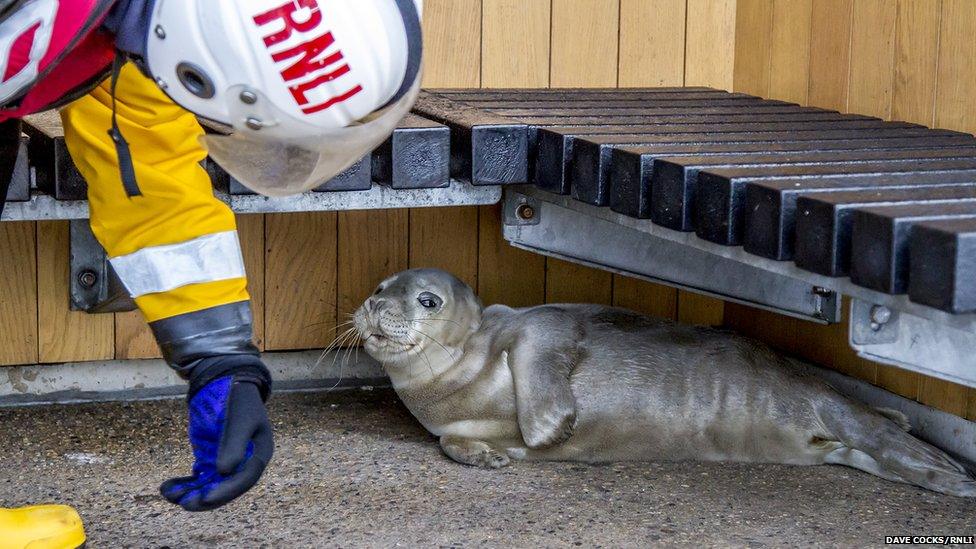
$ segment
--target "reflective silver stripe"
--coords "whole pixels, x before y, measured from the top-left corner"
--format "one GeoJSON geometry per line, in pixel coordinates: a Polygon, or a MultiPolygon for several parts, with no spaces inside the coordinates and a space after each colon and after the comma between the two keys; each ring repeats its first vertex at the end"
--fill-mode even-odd
{"type": "Polygon", "coordinates": [[[112,258],[110,262],[133,298],[148,294],[164,292],[192,284],[245,277],[243,259],[236,230],[206,235],[178,244],[145,248],[129,255],[112,258]]]}

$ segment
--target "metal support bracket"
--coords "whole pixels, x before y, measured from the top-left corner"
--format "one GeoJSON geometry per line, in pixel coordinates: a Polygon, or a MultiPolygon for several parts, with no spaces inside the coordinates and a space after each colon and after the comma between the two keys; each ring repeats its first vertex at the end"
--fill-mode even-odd
{"type": "Polygon", "coordinates": [[[553,202],[524,194],[521,189],[506,191],[504,237],[515,246],[531,251],[732,301],[743,303],[800,318],[823,323],[840,321],[840,308],[837,293],[808,282],[765,270],[752,265],[708,252],[644,230],[586,214],[585,208],[573,208],[556,201],[563,199],[552,194],[553,202]]]}
{"type": "Polygon", "coordinates": [[[95,238],[87,220],[71,220],[70,225],[70,309],[92,313],[109,313],[130,311],[136,308],[134,301],[130,298],[128,292],[112,268],[105,251],[95,238]]]}
{"type": "Polygon", "coordinates": [[[976,334],[859,299],[851,299],[849,343],[859,356],[872,361],[895,366],[976,388],[976,334]]]}

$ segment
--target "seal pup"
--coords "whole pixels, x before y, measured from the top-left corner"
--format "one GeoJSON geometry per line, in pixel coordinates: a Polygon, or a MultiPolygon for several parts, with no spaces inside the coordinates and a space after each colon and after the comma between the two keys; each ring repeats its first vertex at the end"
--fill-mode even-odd
{"type": "Polygon", "coordinates": [[[944,452],[907,434],[907,418],[894,410],[872,409],[845,397],[804,371],[807,366],[789,359],[756,342],[723,331],[681,325],[646,317],[626,310],[594,305],[547,305],[518,309],[496,304],[485,309],[470,287],[445,271],[427,269],[405,271],[384,280],[353,316],[367,353],[382,363],[402,401],[425,428],[440,438],[440,446],[450,458],[467,465],[502,468],[512,459],[599,462],[646,460],[693,460],[846,465],[887,479],[957,496],[976,497],[976,482],[963,467],[944,452]]]}

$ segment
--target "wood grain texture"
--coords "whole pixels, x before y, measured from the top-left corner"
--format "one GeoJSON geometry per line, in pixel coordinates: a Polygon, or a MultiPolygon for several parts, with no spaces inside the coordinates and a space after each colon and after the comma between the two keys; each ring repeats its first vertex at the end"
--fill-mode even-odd
{"type": "Polygon", "coordinates": [[[968,403],[971,389],[967,387],[939,379],[928,377],[924,377],[920,386],[918,401],[946,412],[965,417],[968,411],[968,403]]]}
{"type": "Polygon", "coordinates": [[[409,268],[438,268],[450,272],[473,288],[478,288],[478,207],[473,207],[415,209],[410,211],[409,268]]]}
{"type": "Polygon", "coordinates": [[[0,365],[34,364],[38,359],[38,323],[36,233],[35,222],[2,222],[0,226],[0,294],[0,355],[0,365]]]}
{"type": "Polygon", "coordinates": [[[652,317],[675,320],[677,315],[677,292],[674,288],[621,275],[613,275],[613,305],[635,311],[652,317]]]}
{"type": "Polygon", "coordinates": [[[784,352],[791,353],[796,349],[797,327],[798,321],[793,318],[740,304],[729,303],[725,304],[725,325],[739,332],[761,341],[774,348],[784,352]]]}
{"type": "Polygon", "coordinates": [[[619,30],[619,0],[552,0],[552,47],[550,73],[550,86],[555,87],[616,87],[617,81],[619,30]]]}
{"type": "Polygon", "coordinates": [[[550,36],[551,21],[550,0],[483,0],[482,19],[481,86],[486,87],[547,87],[549,82],[550,36]]]}
{"type": "Polygon", "coordinates": [[[969,0],[944,0],[941,22],[937,84],[936,114],[935,123],[938,127],[953,129],[972,133],[976,132],[976,103],[973,99],[973,91],[976,80],[976,13],[976,2],[969,0]]]}
{"type": "Polygon", "coordinates": [[[891,118],[927,125],[934,124],[935,98],[938,66],[939,40],[942,11],[942,0],[898,0],[897,17],[895,28],[894,73],[891,118]]]}
{"type": "Polygon", "coordinates": [[[877,368],[877,379],[876,384],[880,387],[899,395],[917,401],[923,376],[917,373],[890,366],[879,364],[877,368]]]}
{"type": "Polygon", "coordinates": [[[266,264],[265,290],[266,308],[265,346],[267,350],[309,349],[323,347],[331,341],[336,321],[337,263],[337,214],[330,212],[318,213],[270,214],[265,216],[266,264]]]}
{"type": "Polygon", "coordinates": [[[809,73],[813,0],[774,0],[773,5],[770,62],[770,70],[768,98],[806,104],[809,96],[809,73]]]}
{"type": "Polygon", "coordinates": [[[425,0],[423,12],[424,44],[424,67],[423,86],[428,87],[476,87],[480,86],[481,38],[481,0],[425,0]]]}
{"type": "Polygon", "coordinates": [[[612,304],[612,275],[608,272],[556,259],[549,258],[547,262],[546,295],[546,303],[589,303],[607,305],[612,304]]]}
{"type": "Polygon", "coordinates": [[[512,247],[502,236],[501,205],[482,206],[479,213],[478,293],[485,306],[498,303],[514,307],[534,306],[545,302],[546,260],[544,256],[512,247]]]}
{"type": "MultiPolygon", "coordinates": [[[[550,78],[551,4],[550,0],[485,0],[483,11],[482,86],[487,87],[548,87],[550,78]]],[[[478,218],[477,243],[477,292],[485,305],[499,303],[516,307],[537,305],[543,303],[545,298],[545,257],[513,248],[502,237],[501,204],[480,207],[478,218]]]]}
{"type": "Polygon", "coordinates": [[[735,50],[736,34],[735,30],[736,18],[736,0],[688,0],[687,7],[685,86],[711,86],[721,89],[732,90],[734,82],[734,54],[730,56],[735,50]]]}
{"type": "Polygon", "coordinates": [[[407,268],[408,264],[408,212],[404,210],[340,211],[338,217],[338,303],[337,318],[340,323],[345,321],[375,289],[381,281],[394,274],[407,268]]]}
{"type": "Polygon", "coordinates": [[[853,6],[853,0],[818,0],[812,5],[810,58],[809,65],[809,89],[808,100],[811,105],[843,111],[847,109],[850,67],[850,53],[853,6]]]}
{"type": "Polygon", "coordinates": [[[108,360],[114,358],[114,320],[111,314],[90,315],[83,312],[70,310],[69,283],[70,279],[69,250],[69,223],[65,221],[37,222],[37,296],[38,318],[38,363],[54,363],[97,360],[108,360]]]}
{"type": "Polygon", "coordinates": [[[723,324],[725,303],[721,300],[687,291],[679,291],[677,303],[677,320],[682,323],[706,326],[719,326],[723,324]]]}
{"type": "Polygon", "coordinates": [[[735,35],[741,37],[735,40],[734,51],[734,90],[764,97],[769,94],[770,65],[773,48],[772,40],[773,16],[773,0],[739,0],[736,9],[735,35]]]}
{"type": "Polygon", "coordinates": [[[848,107],[850,112],[875,116],[886,120],[891,117],[892,91],[894,78],[895,34],[895,27],[897,15],[897,0],[857,0],[853,7],[848,107]]]}
{"type": "Polygon", "coordinates": [[[686,0],[620,0],[620,43],[618,83],[620,87],[673,86],[684,85],[684,72],[686,0]]]}
{"type": "Polygon", "coordinates": [[[264,350],[264,341],[265,323],[264,319],[265,303],[265,220],[264,215],[237,215],[237,225],[248,282],[247,289],[251,299],[251,306],[253,322],[254,341],[259,350],[264,350]]]}
{"type": "Polygon", "coordinates": [[[148,325],[141,312],[137,311],[115,314],[115,339],[116,359],[151,359],[160,358],[162,354],[148,325]]]}

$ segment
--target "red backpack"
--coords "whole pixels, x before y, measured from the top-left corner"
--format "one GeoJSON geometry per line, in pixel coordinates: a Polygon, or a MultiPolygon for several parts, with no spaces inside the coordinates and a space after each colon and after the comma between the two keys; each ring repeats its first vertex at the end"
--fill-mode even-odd
{"type": "Polygon", "coordinates": [[[0,0],[0,121],[23,116],[62,105],[86,93],[108,75],[114,56],[114,37],[98,29],[115,0],[0,0]]]}

